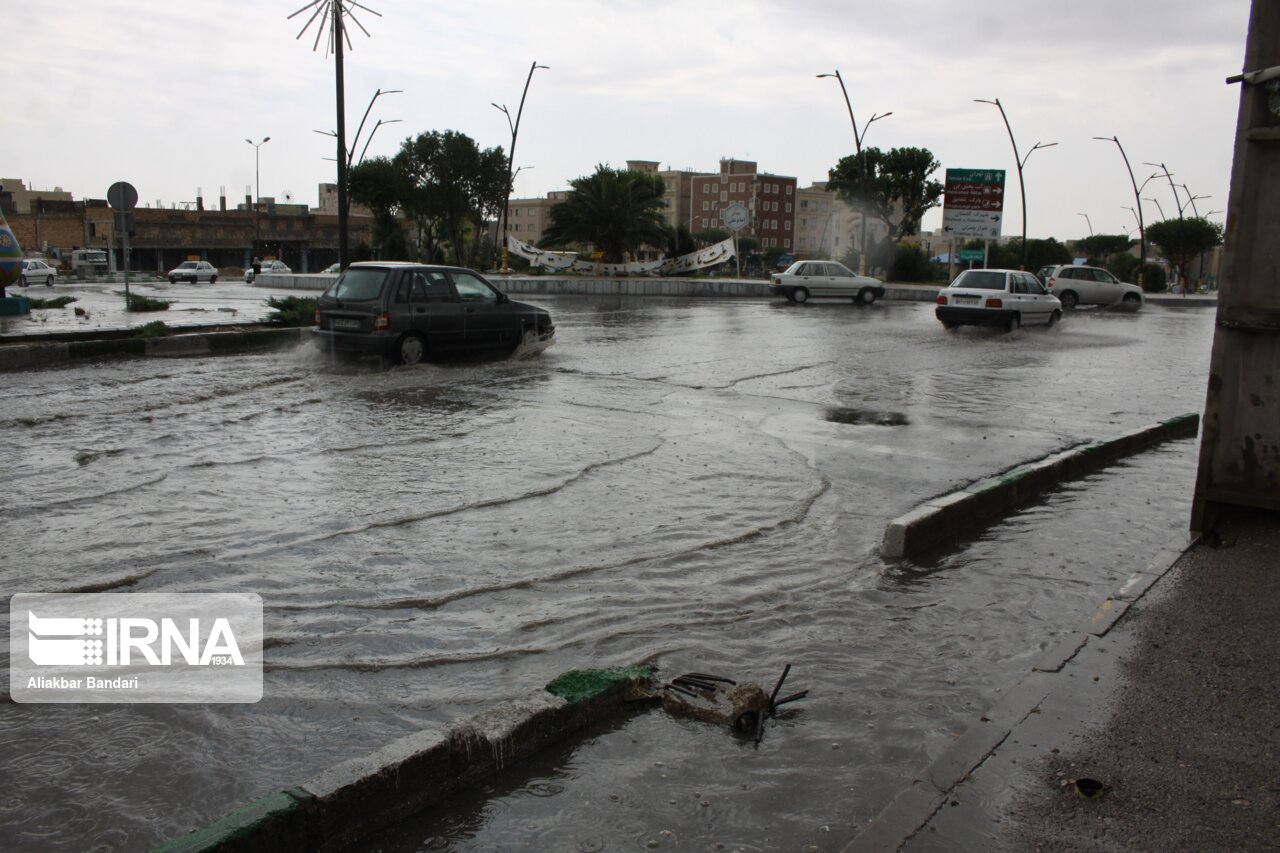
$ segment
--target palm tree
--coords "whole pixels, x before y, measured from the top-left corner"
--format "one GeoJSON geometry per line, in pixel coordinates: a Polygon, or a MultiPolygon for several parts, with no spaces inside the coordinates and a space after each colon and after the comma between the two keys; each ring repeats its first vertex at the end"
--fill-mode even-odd
{"type": "Polygon", "coordinates": [[[539,244],[544,247],[565,247],[571,244],[589,244],[602,253],[606,263],[622,263],[624,252],[636,253],[642,245],[666,247],[667,235],[664,230],[664,183],[661,177],[634,171],[612,169],[601,163],[592,175],[580,177],[571,182],[573,192],[563,201],[551,208],[549,224],[539,244]]]}

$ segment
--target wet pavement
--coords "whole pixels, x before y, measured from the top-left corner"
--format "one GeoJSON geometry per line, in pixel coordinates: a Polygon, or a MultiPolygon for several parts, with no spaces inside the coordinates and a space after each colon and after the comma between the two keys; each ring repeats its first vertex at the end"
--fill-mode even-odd
{"type": "Polygon", "coordinates": [[[298,296],[316,296],[314,292],[252,287],[238,280],[221,280],[214,284],[170,283],[164,279],[148,278],[130,280],[129,293],[171,303],[170,308],[161,311],[130,312],[125,309],[125,282],[85,282],[61,279],[53,286],[8,287],[8,296],[23,296],[36,300],[53,300],[68,296],[74,301],[60,308],[33,308],[28,315],[0,316],[0,342],[24,340],[37,341],[42,337],[70,333],[86,334],[133,327],[158,320],[176,329],[263,321],[273,313],[266,301],[269,297],[298,296]]]}
{"type": "Polygon", "coordinates": [[[1186,526],[1196,444],[1175,442],[1055,493],[999,526],[975,530],[967,547],[911,563],[885,565],[875,553],[886,522],[930,497],[1052,451],[1202,407],[1213,311],[1150,307],[1134,315],[1079,311],[1054,330],[942,332],[928,304],[880,303],[867,310],[836,303],[546,297],[559,342],[528,357],[389,370],[330,362],[306,348],[280,354],[88,365],[1,376],[7,493],[0,572],[7,593],[101,588],[129,591],[249,591],[264,596],[268,642],[265,699],[255,706],[0,706],[9,795],[0,804],[0,846],[142,848],[424,725],[447,723],[544,684],[566,669],[651,661],[670,674],[696,669],[770,683],[786,663],[811,696],[769,729],[759,748],[703,724],[644,713],[434,824],[409,827],[386,843],[409,848],[690,849],[837,849],[1011,685],[1028,661],[1071,631],[1143,560],[1186,526]]]}

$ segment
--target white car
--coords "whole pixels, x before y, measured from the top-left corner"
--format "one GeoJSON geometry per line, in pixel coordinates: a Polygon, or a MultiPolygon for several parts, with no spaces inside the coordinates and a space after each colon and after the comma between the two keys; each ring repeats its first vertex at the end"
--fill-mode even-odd
{"type": "Polygon", "coordinates": [[[34,283],[42,283],[47,286],[53,286],[57,279],[57,270],[49,265],[45,261],[37,259],[25,259],[21,262],[20,285],[24,287],[34,283]]]}
{"type": "Polygon", "coordinates": [[[212,284],[217,280],[218,270],[209,263],[204,261],[185,261],[175,268],[169,271],[167,275],[170,282],[187,281],[193,283],[205,281],[212,284]]]}
{"type": "Polygon", "coordinates": [[[795,262],[783,272],[772,276],[770,289],[773,294],[784,296],[790,301],[800,303],[806,302],[810,297],[834,297],[850,299],[867,306],[884,296],[885,290],[882,281],[871,277],[857,275],[839,262],[806,260],[795,262]]]}
{"type": "MultiPolygon", "coordinates": [[[[261,273],[266,274],[291,274],[291,268],[281,261],[273,259],[261,261],[261,273]]],[[[245,272],[244,279],[245,283],[252,283],[255,278],[255,274],[251,265],[245,272]]]]}
{"type": "Polygon", "coordinates": [[[1136,310],[1143,306],[1145,298],[1141,289],[1136,285],[1119,281],[1113,274],[1102,268],[1079,265],[1058,265],[1048,269],[1044,277],[1045,284],[1060,301],[1065,309],[1072,309],[1079,304],[1116,305],[1136,310]]]}
{"type": "Polygon", "coordinates": [[[936,298],[935,315],[945,328],[950,330],[962,325],[993,325],[1013,331],[1022,325],[1041,324],[1052,327],[1062,317],[1062,303],[1043,286],[1037,277],[1029,272],[991,269],[972,269],[961,272],[936,298]]]}

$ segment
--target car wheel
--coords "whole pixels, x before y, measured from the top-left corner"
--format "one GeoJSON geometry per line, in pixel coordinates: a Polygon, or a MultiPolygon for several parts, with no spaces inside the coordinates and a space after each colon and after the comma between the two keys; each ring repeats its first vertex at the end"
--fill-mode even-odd
{"type": "Polygon", "coordinates": [[[19,283],[21,287],[28,287],[28,282],[27,277],[21,274],[19,283]]]}
{"type": "Polygon", "coordinates": [[[1061,318],[1061,312],[1055,309],[1051,314],[1047,324],[1047,326],[1051,328],[1057,324],[1061,318]]]}
{"type": "Polygon", "coordinates": [[[1020,327],[1020,316],[1015,313],[1009,317],[1005,325],[1006,331],[1011,332],[1017,331],[1020,327]]]}
{"type": "Polygon", "coordinates": [[[56,274],[47,277],[45,282],[46,286],[51,287],[56,283],[56,274]]]}
{"type": "Polygon", "coordinates": [[[422,338],[415,333],[409,333],[400,339],[397,349],[397,362],[403,365],[413,365],[421,362],[425,353],[425,347],[422,338]]]}
{"type": "Polygon", "coordinates": [[[1122,302],[1126,307],[1135,308],[1139,306],[1141,302],[1141,297],[1135,293],[1128,293],[1123,296],[1122,302]]]}
{"type": "Polygon", "coordinates": [[[809,296],[809,293],[807,289],[803,287],[798,287],[793,291],[792,300],[800,304],[806,302],[809,296]]]}
{"type": "Polygon", "coordinates": [[[870,305],[874,303],[876,299],[876,294],[871,288],[863,288],[858,295],[858,301],[864,305],[870,305]]]}
{"type": "Polygon", "coordinates": [[[1060,293],[1058,297],[1064,309],[1073,309],[1078,305],[1079,301],[1078,296],[1072,291],[1068,290],[1060,293]]]}
{"type": "Polygon", "coordinates": [[[953,331],[958,328],[959,324],[953,321],[945,321],[941,321],[943,328],[949,331],[953,331]]]}
{"type": "Polygon", "coordinates": [[[175,276],[171,276],[170,275],[169,280],[171,284],[176,284],[177,280],[175,276]]]}

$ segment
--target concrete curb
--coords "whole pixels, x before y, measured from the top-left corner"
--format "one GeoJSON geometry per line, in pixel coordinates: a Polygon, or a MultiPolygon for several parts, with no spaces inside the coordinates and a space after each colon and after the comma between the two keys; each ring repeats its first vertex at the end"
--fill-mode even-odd
{"type": "Polygon", "coordinates": [[[1084,631],[1074,632],[1042,654],[1032,666],[1027,676],[925,769],[842,849],[842,853],[895,853],[930,821],[951,795],[952,790],[993,754],[1023,721],[1038,710],[1047,697],[1061,688],[1054,677],[1094,639],[1105,635],[1128,609],[1176,564],[1186,550],[1196,543],[1196,537],[1181,538],[1161,550],[1148,566],[1130,576],[1118,591],[1107,598],[1089,620],[1084,631]]]}
{"type": "Polygon", "coordinates": [[[1031,463],[1023,464],[992,478],[974,483],[958,491],[935,498],[890,522],[884,533],[881,555],[886,560],[902,559],[972,530],[975,525],[991,520],[1066,480],[1077,479],[1111,464],[1118,459],[1141,451],[1168,440],[1196,436],[1199,425],[1199,414],[1187,414],[1132,431],[1112,439],[1084,444],[1031,463]]]}
{"type": "Polygon", "coordinates": [[[251,328],[231,331],[181,333],[159,338],[117,337],[70,341],[7,345],[0,348],[0,371],[28,369],[55,365],[69,362],[117,357],[181,357],[262,350],[287,347],[309,339],[309,328],[251,328]]]}
{"type": "Polygon", "coordinates": [[[204,827],[154,848],[154,853],[203,853],[207,851],[338,851],[417,812],[437,806],[462,789],[500,773],[507,766],[588,725],[620,713],[652,677],[647,669],[618,668],[610,670],[567,673],[543,690],[514,699],[443,729],[430,729],[399,739],[371,754],[343,762],[296,787],[272,793],[204,827]],[[585,677],[592,685],[577,694],[558,689],[559,684],[574,677],[585,677]]]}

